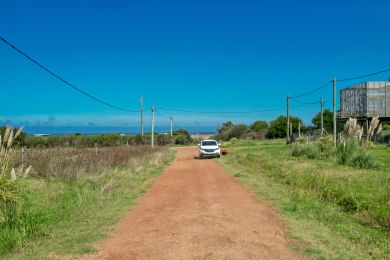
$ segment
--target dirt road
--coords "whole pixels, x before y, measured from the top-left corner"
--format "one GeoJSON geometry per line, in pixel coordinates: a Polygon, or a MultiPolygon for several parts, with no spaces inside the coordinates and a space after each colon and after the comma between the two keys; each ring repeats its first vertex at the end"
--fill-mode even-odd
{"type": "Polygon", "coordinates": [[[98,254],[86,256],[87,259],[233,259],[296,259],[301,258],[289,249],[285,233],[277,214],[266,204],[258,200],[248,191],[239,184],[218,165],[212,160],[198,160],[193,158],[198,154],[195,148],[186,148],[178,150],[175,161],[155,183],[153,187],[139,200],[138,204],[117,226],[111,237],[97,246],[98,254]]]}

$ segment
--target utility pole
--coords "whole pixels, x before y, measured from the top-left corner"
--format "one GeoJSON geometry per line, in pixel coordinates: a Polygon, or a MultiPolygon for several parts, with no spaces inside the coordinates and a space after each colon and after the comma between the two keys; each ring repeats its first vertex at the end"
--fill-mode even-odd
{"type": "Polygon", "coordinates": [[[153,105],[151,108],[152,116],[152,121],[151,136],[151,144],[153,148],[154,146],[154,113],[155,109],[153,105]]]}
{"type": "Polygon", "coordinates": [[[289,144],[290,142],[290,116],[289,118],[290,110],[290,97],[288,94],[287,99],[287,112],[286,110],[287,116],[287,121],[286,138],[286,143],[289,144]]]}
{"type": "Polygon", "coordinates": [[[170,136],[172,140],[173,134],[173,119],[171,115],[170,118],[170,136]]]}
{"type": "Polygon", "coordinates": [[[301,137],[301,124],[299,121],[298,130],[298,136],[301,137]]]}
{"type": "Polygon", "coordinates": [[[321,113],[321,137],[323,136],[324,132],[323,112],[323,100],[321,96],[320,100],[320,104],[321,110],[320,109],[321,113]]]}
{"type": "Polygon", "coordinates": [[[143,143],[144,137],[144,129],[143,114],[143,100],[141,95],[140,100],[140,116],[141,132],[141,140],[143,143]]]}
{"type": "Polygon", "coordinates": [[[336,77],[333,77],[333,110],[333,143],[334,147],[336,147],[337,141],[336,133],[337,129],[336,124],[336,91],[336,77]]]}

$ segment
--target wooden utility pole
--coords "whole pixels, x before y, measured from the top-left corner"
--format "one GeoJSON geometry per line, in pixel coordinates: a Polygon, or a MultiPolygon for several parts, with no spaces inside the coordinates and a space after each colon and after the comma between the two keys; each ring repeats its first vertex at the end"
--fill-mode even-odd
{"type": "Polygon", "coordinates": [[[173,119],[171,115],[170,118],[170,136],[172,140],[173,134],[173,119]]]}
{"type": "Polygon", "coordinates": [[[324,132],[323,112],[323,100],[321,96],[320,100],[320,104],[321,110],[320,109],[321,113],[321,137],[323,136],[324,132]]]}
{"type": "Polygon", "coordinates": [[[298,130],[298,136],[301,137],[301,124],[299,121],[298,130]]]}
{"type": "Polygon", "coordinates": [[[336,107],[336,77],[333,77],[333,110],[333,144],[335,148],[337,143],[337,138],[336,134],[337,130],[336,121],[336,112],[337,114],[336,107]]]}
{"type": "Polygon", "coordinates": [[[155,110],[154,106],[151,107],[152,117],[152,121],[151,136],[151,144],[153,148],[154,146],[154,114],[155,110]]]}
{"type": "Polygon", "coordinates": [[[141,139],[143,142],[144,138],[144,129],[143,114],[143,100],[141,95],[140,100],[140,116],[141,132],[141,139]]]}
{"type": "Polygon", "coordinates": [[[286,138],[286,143],[289,144],[290,142],[290,116],[289,118],[290,110],[290,97],[288,94],[287,99],[287,112],[286,110],[287,117],[287,121],[286,138]]]}

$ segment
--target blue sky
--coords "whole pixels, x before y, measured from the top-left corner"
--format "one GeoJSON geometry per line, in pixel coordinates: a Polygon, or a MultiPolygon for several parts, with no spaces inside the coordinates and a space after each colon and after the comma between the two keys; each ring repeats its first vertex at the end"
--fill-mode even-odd
{"type": "MultiPolygon", "coordinates": [[[[225,120],[248,123],[258,119],[269,120],[284,112],[287,94],[297,95],[322,85],[334,76],[341,78],[369,73],[390,67],[390,28],[390,1],[171,1],[16,1],[1,1],[0,16],[0,34],[30,55],[69,81],[93,95],[118,106],[134,109],[138,109],[139,96],[143,96],[146,111],[153,105],[164,108],[211,111],[242,111],[280,108],[280,111],[254,114],[200,114],[160,111],[174,117],[176,126],[200,126],[214,128],[225,120]]],[[[101,126],[136,127],[139,123],[139,114],[127,113],[111,109],[80,95],[0,42],[0,83],[2,98],[0,105],[0,121],[31,126],[101,126]]],[[[292,114],[301,117],[307,122],[319,111],[319,105],[292,108],[292,114]]],[[[326,106],[331,107],[331,89],[327,88],[300,100],[309,102],[316,101],[322,96],[326,101],[326,106]]],[[[389,73],[372,77],[366,80],[386,80],[390,77],[389,73]]],[[[162,126],[168,125],[168,119],[157,115],[157,123],[162,126]]],[[[342,88],[357,82],[338,84],[338,88],[342,88]]],[[[147,112],[145,121],[149,123],[151,113],[147,112]]],[[[292,102],[292,106],[300,104],[292,102]]]]}

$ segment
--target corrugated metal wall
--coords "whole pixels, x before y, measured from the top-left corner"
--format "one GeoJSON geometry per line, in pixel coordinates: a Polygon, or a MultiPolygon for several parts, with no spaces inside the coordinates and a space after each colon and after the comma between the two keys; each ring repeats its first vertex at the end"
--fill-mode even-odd
{"type": "Polygon", "coordinates": [[[340,115],[342,118],[355,117],[372,117],[376,116],[385,117],[390,117],[390,82],[367,82],[352,86],[346,89],[340,90],[340,115]]]}
{"type": "Polygon", "coordinates": [[[360,83],[362,84],[355,85],[349,88],[341,90],[340,95],[340,114],[342,118],[355,117],[364,117],[366,113],[367,109],[367,99],[366,101],[367,93],[367,87],[366,83],[360,83]]]}

